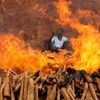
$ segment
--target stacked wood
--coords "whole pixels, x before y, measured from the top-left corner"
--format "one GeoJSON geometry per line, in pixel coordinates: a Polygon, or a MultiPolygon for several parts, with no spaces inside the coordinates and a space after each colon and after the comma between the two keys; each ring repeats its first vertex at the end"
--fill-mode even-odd
{"type": "Polygon", "coordinates": [[[88,73],[82,70],[80,71],[76,70],[72,68],[64,68],[55,69],[54,67],[53,71],[50,72],[45,74],[43,71],[39,71],[34,73],[30,72],[29,71],[21,74],[18,74],[11,70],[6,71],[8,72],[3,72],[2,75],[0,73],[0,100],[100,100],[100,73],[99,71],[91,73],[88,73]]]}

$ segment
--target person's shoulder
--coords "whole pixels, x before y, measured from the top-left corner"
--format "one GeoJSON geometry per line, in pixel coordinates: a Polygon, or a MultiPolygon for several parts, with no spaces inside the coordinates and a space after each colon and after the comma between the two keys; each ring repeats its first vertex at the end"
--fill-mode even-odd
{"type": "Polygon", "coordinates": [[[55,34],[54,37],[53,35],[51,39],[53,42],[56,38],[55,34]]]}
{"type": "Polygon", "coordinates": [[[54,35],[53,37],[52,35],[52,38],[56,38],[58,37],[54,35]]]}
{"type": "Polygon", "coordinates": [[[64,39],[62,40],[68,41],[68,38],[65,36],[61,37],[64,39]]]}

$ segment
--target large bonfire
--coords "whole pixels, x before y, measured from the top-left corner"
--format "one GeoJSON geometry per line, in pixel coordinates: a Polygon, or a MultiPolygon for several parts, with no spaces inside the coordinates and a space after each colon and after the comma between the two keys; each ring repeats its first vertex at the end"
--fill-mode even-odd
{"type": "MultiPolygon", "coordinates": [[[[85,10],[77,9],[75,16],[74,17],[73,9],[71,9],[72,3],[67,1],[68,0],[50,0],[43,0],[7,0],[3,0],[0,3],[2,9],[0,9],[2,11],[6,11],[5,7],[9,7],[9,1],[13,6],[13,2],[16,7],[19,7],[13,10],[14,13],[14,10],[19,10],[19,8],[26,8],[24,10],[30,15],[34,14],[35,18],[37,15],[37,20],[41,20],[40,19],[44,21],[45,20],[41,18],[47,18],[46,22],[47,22],[45,26],[44,23],[40,22],[38,24],[40,25],[34,25],[37,27],[35,27],[38,33],[34,33],[35,35],[35,39],[32,34],[24,34],[24,31],[22,30],[17,34],[11,34],[15,31],[13,30],[12,29],[13,32],[5,34],[0,34],[0,100],[99,100],[100,98],[100,35],[99,26],[98,26],[100,23],[93,20],[92,22],[88,23],[84,22],[86,20],[82,20],[83,22],[81,22],[79,17],[83,16],[87,18],[91,18],[92,13],[94,16],[94,11],[90,10],[85,10]],[[73,34],[75,36],[69,36],[70,44],[71,42],[72,49],[71,51],[65,50],[59,50],[59,52],[43,51],[39,49],[33,49],[34,42],[30,41],[31,38],[35,40],[37,45],[41,42],[42,39],[40,38],[42,33],[47,34],[42,30],[49,26],[48,21],[55,22],[57,26],[61,26],[64,27],[66,33],[66,29],[68,29],[67,31],[71,29],[73,30],[73,34]],[[50,15],[53,13],[55,15],[49,16],[48,11],[50,10],[46,11],[46,7],[50,9],[53,7],[53,12],[50,12],[50,15]],[[51,8],[48,7],[48,3],[49,1],[51,5],[49,5],[51,8]],[[47,5],[45,5],[44,1],[45,1],[47,5]],[[4,6],[1,4],[5,4],[4,6]],[[38,41],[38,37],[39,39],[40,41],[38,41]],[[75,31],[76,34],[74,34],[75,31]],[[28,4],[29,1],[29,6],[28,4]],[[33,7],[32,5],[33,2],[33,7]]],[[[13,13],[9,11],[8,15],[12,17],[13,13]]],[[[8,17],[9,20],[9,16],[4,17],[4,21],[8,17]]],[[[27,29],[27,25],[24,27],[27,29]]],[[[31,18],[30,16],[31,21],[33,21],[31,18]]],[[[6,26],[5,22],[4,25],[6,26]]]]}
{"type": "Polygon", "coordinates": [[[64,25],[68,24],[69,25],[73,28],[78,31],[79,35],[77,38],[71,38],[71,42],[73,50],[74,50],[72,55],[68,56],[66,55],[65,57],[65,51],[61,51],[59,54],[47,52],[42,52],[39,50],[34,50],[26,43],[19,37],[11,34],[0,35],[0,64],[1,68],[18,68],[23,71],[28,70],[26,69],[31,69],[34,71],[36,71],[42,69],[47,66],[51,63],[55,68],[56,66],[59,67],[63,66],[68,63],[68,67],[73,67],[77,69],[83,69],[89,72],[95,71],[99,68],[100,64],[100,35],[98,30],[92,25],[85,25],[80,23],[79,20],[74,17],[75,18],[71,18],[72,13],[69,7],[72,4],[69,2],[64,1],[66,0],[59,0],[59,2],[55,3],[55,6],[57,10],[59,17],[59,19],[56,19],[57,23],[60,24],[64,25]]]}
{"type": "MultiPolygon", "coordinates": [[[[55,20],[56,22],[57,23],[61,25],[68,25],[77,31],[79,34],[77,38],[71,38],[70,41],[72,45],[73,51],[72,55],[67,55],[67,50],[66,53],[63,49],[60,53],[56,54],[57,53],[51,53],[47,51],[46,52],[42,52],[39,50],[33,50],[29,44],[28,44],[19,37],[21,36],[18,36],[11,34],[0,35],[0,64],[1,68],[7,69],[10,68],[12,69],[17,68],[23,71],[25,71],[28,69],[32,69],[34,73],[34,71],[40,70],[47,66],[49,65],[47,64],[51,64],[55,67],[59,67],[63,66],[67,64],[67,67],[73,67],[79,70],[80,68],[81,70],[83,69],[87,71],[88,72],[92,72],[97,70],[100,66],[100,34],[98,30],[92,25],[87,25],[81,24],[77,18],[75,17],[71,17],[72,13],[70,9],[71,2],[67,2],[64,0],[59,0],[59,2],[55,3],[54,4],[56,9],[59,16],[59,18],[55,20]]],[[[91,12],[90,10],[85,12],[88,14],[92,13],[91,12]]],[[[81,10],[80,12],[82,12],[81,10]]]]}

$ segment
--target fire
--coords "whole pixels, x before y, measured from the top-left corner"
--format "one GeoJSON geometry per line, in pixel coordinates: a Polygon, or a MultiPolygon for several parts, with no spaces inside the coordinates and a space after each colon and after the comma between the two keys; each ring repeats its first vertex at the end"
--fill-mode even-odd
{"type": "Polygon", "coordinates": [[[58,54],[54,53],[46,52],[42,52],[38,50],[32,50],[32,48],[26,45],[26,43],[18,37],[12,34],[2,34],[4,35],[0,35],[0,68],[6,69],[10,68],[13,69],[17,68],[21,70],[21,71],[25,71],[31,69],[34,71],[32,72],[36,71],[41,70],[45,67],[48,66],[48,62],[49,63],[55,66],[57,65],[60,66],[65,63],[64,59],[65,60],[64,52],[58,54]],[[59,61],[60,59],[60,63],[59,61]]]}
{"type": "Polygon", "coordinates": [[[69,22],[70,19],[69,18],[71,15],[72,14],[70,10],[69,9],[70,4],[71,6],[71,2],[67,2],[64,0],[58,0],[58,1],[55,5],[56,8],[59,16],[59,20],[58,18],[57,21],[59,24],[63,24],[64,25],[69,22]]]}
{"type": "MultiPolygon", "coordinates": [[[[71,64],[72,62],[72,67],[73,67],[79,70],[86,70],[87,72],[91,72],[96,71],[99,67],[100,69],[100,32],[91,25],[87,25],[81,24],[78,18],[74,16],[75,17],[69,17],[72,16],[73,16],[69,8],[70,4],[69,6],[68,3],[64,3],[67,1],[63,0],[59,0],[57,11],[59,15],[59,20],[60,24],[64,25],[68,25],[67,24],[74,29],[77,30],[77,31],[79,34],[78,38],[72,38],[71,41],[72,46],[74,50],[74,52],[71,56],[70,61],[71,64]],[[69,14],[70,16],[68,16],[69,14]]],[[[88,10],[90,11],[83,11],[86,12],[87,12],[89,16],[89,14],[93,11],[88,10]]],[[[84,14],[83,12],[81,13],[84,14]]]]}
{"type": "Polygon", "coordinates": [[[82,34],[80,34],[78,38],[74,39],[72,39],[72,42],[71,40],[74,50],[74,54],[72,55],[72,59],[73,67],[80,70],[85,70],[89,72],[91,72],[96,71],[99,67],[100,69],[100,34],[96,31],[95,31],[93,27],[86,26],[84,29],[83,27],[84,31],[82,34]],[[89,31],[88,29],[89,27],[89,31]]]}

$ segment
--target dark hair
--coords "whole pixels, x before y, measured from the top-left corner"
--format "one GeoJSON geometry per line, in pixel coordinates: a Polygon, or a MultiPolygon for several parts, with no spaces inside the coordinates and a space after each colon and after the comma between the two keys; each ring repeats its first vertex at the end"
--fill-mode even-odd
{"type": "Polygon", "coordinates": [[[55,33],[56,35],[64,33],[64,29],[62,28],[58,28],[60,29],[57,29],[55,33]]]}

